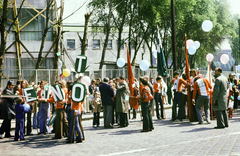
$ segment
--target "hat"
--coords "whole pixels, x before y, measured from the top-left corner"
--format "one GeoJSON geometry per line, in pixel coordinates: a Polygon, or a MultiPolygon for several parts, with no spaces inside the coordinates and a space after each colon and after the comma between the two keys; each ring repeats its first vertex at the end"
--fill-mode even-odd
{"type": "Polygon", "coordinates": [[[13,80],[9,80],[7,84],[8,85],[15,85],[13,80]]]}

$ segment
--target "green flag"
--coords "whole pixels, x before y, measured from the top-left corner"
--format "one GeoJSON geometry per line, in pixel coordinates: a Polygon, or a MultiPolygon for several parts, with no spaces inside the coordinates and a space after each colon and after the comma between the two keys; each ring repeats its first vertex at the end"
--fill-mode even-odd
{"type": "Polygon", "coordinates": [[[78,73],[84,73],[86,68],[87,61],[87,57],[83,55],[78,55],[76,59],[75,66],[75,71],[78,73]]]}
{"type": "Polygon", "coordinates": [[[85,97],[86,93],[86,88],[84,84],[77,82],[76,81],[73,85],[71,95],[72,93],[71,97],[74,102],[84,102],[85,97]]]}
{"type": "Polygon", "coordinates": [[[158,75],[162,75],[160,76],[165,77],[167,76],[167,68],[164,54],[161,41],[159,31],[157,26],[158,35],[158,39],[157,50],[157,65],[158,75]]]}

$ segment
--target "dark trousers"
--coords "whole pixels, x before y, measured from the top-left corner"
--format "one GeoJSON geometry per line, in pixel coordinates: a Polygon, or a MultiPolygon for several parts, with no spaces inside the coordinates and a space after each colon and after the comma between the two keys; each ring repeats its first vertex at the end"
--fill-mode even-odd
{"type": "Polygon", "coordinates": [[[142,112],[143,122],[143,130],[149,130],[153,129],[153,126],[152,117],[150,113],[150,102],[142,102],[141,105],[142,112]]]}
{"type": "Polygon", "coordinates": [[[55,138],[59,138],[58,139],[62,137],[63,137],[63,133],[64,131],[67,136],[68,134],[68,124],[66,120],[66,118],[65,111],[62,109],[58,109],[56,110],[56,114],[55,125],[56,123],[55,132],[55,138]]]}
{"type": "Polygon", "coordinates": [[[94,112],[93,125],[95,125],[99,126],[99,124],[100,112],[94,112]]]}
{"type": "Polygon", "coordinates": [[[217,127],[228,127],[228,122],[227,111],[225,110],[221,111],[216,111],[217,117],[217,127]]]}
{"type": "Polygon", "coordinates": [[[32,123],[31,119],[33,118],[31,118],[32,112],[32,106],[30,106],[31,108],[29,112],[25,114],[27,114],[27,135],[29,135],[32,131],[32,123]]]}
{"type": "Polygon", "coordinates": [[[74,114],[75,110],[71,110],[71,119],[72,117],[69,129],[68,140],[70,141],[79,140],[83,139],[82,133],[80,129],[79,120],[79,115],[74,116],[74,114]]]}
{"type": "Polygon", "coordinates": [[[111,126],[112,120],[113,117],[111,116],[113,115],[112,110],[113,112],[112,107],[113,109],[112,105],[103,105],[103,109],[104,121],[104,126],[106,127],[111,126]]]}
{"type": "Polygon", "coordinates": [[[71,123],[71,104],[67,104],[66,110],[66,114],[68,123],[71,123]]]}
{"type": "Polygon", "coordinates": [[[128,122],[128,113],[120,113],[120,126],[126,127],[126,125],[127,127],[129,123],[128,122]]]}
{"type": "Polygon", "coordinates": [[[159,104],[160,102],[161,112],[161,118],[164,118],[164,113],[163,109],[164,111],[163,105],[162,98],[160,93],[155,93],[154,97],[156,106],[156,113],[158,120],[160,117],[159,108],[159,104]]]}
{"type": "Polygon", "coordinates": [[[133,107],[133,118],[136,118],[137,110],[138,109],[134,109],[133,107]]]}
{"type": "Polygon", "coordinates": [[[4,119],[0,129],[0,134],[3,134],[5,131],[5,136],[10,136],[11,123],[11,119],[4,119]]]}
{"type": "Polygon", "coordinates": [[[24,132],[23,134],[24,128],[24,119],[16,119],[16,123],[15,134],[14,140],[18,140],[19,138],[19,131],[20,133],[20,140],[23,140],[24,138],[24,132]]]}
{"type": "Polygon", "coordinates": [[[178,113],[178,117],[180,117],[181,119],[182,113],[181,115],[182,111],[182,93],[180,92],[174,92],[174,99],[172,109],[172,120],[176,120],[177,118],[177,104],[179,108],[178,113]]]}

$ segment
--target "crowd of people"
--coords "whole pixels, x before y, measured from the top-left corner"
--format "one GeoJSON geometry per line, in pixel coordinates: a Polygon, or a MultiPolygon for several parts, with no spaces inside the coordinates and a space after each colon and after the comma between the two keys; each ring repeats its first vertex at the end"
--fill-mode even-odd
{"type": "MultiPolygon", "coordinates": [[[[174,72],[174,78],[170,81],[169,75],[165,78],[157,76],[155,81],[147,76],[140,77],[138,81],[135,77],[133,86],[129,85],[128,79],[126,79],[122,76],[114,79],[104,78],[102,82],[100,78],[96,80],[92,80],[91,84],[86,91],[90,96],[90,104],[93,115],[93,128],[100,127],[100,113],[103,109],[104,128],[112,128],[115,126],[122,128],[129,126],[130,111],[132,111],[134,121],[138,112],[141,112],[140,116],[143,122],[143,128],[141,132],[148,132],[154,130],[152,119],[155,110],[158,121],[166,118],[164,105],[172,102],[172,121],[178,120],[181,121],[189,117],[189,111],[194,114],[199,124],[203,124],[203,114],[205,114],[206,123],[211,124],[210,113],[217,118],[217,126],[214,128],[223,128],[228,127],[228,121],[227,108],[229,111],[229,117],[232,117],[232,111],[238,107],[240,85],[237,78],[233,75],[229,75],[228,79],[222,75],[222,68],[216,68],[214,78],[214,83],[210,83],[207,79],[198,74],[194,68],[190,70],[190,79],[186,79],[186,72],[180,76],[179,72],[174,72]],[[188,110],[188,99],[191,95],[191,103],[194,109],[188,110]],[[174,95],[172,100],[166,97],[172,96],[169,92],[174,95]],[[133,89],[133,94],[130,94],[130,87],[133,89]]],[[[16,117],[15,141],[24,140],[24,134],[28,135],[32,135],[32,128],[40,129],[39,134],[55,133],[54,139],[60,139],[67,136],[67,143],[72,143],[75,141],[78,143],[82,142],[85,138],[82,124],[83,102],[74,102],[71,98],[71,94],[73,83],[72,81],[65,82],[64,80],[56,81],[55,84],[59,84],[65,97],[63,101],[55,101],[53,94],[47,95],[45,88],[48,82],[42,81],[37,84],[32,83],[29,86],[28,81],[24,80],[16,83],[9,81],[2,93],[4,95],[20,95],[16,98],[4,97],[1,102],[1,112],[0,117],[4,119],[0,129],[0,139],[5,132],[5,137],[12,137],[10,133],[12,119],[16,117]],[[29,102],[31,109],[26,113],[23,108],[22,104],[26,103],[23,89],[33,85],[38,96],[38,100],[33,102],[29,102]],[[51,132],[49,122],[51,113],[52,117],[56,113],[56,118],[53,124],[53,129],[51,132]],[[27,124],[25,132],[25,120],[27,124]]]]}

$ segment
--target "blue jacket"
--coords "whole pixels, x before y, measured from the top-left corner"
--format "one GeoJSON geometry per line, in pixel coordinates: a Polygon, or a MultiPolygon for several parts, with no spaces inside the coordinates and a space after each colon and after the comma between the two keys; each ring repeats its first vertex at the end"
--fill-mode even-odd
{"type": "Polygon", "coordinates": [[[15,107],[16,119],[24,119],[24,109],[23,105],[19,104],[16,104],[15,107]]]}
{"type": "Polygon", "coordinates": [[[102,105],[112,105],[114,104],[113,100],[114,94],[113,90],[111,86],[105,83],[101,84],[103,85],[100,85],[99,89],[100,91],[102,103],[102,105]]]}

